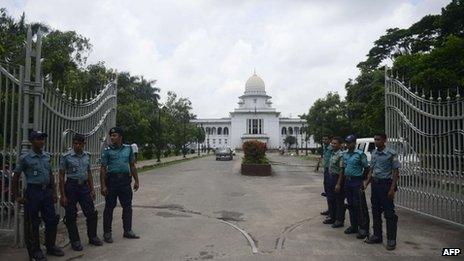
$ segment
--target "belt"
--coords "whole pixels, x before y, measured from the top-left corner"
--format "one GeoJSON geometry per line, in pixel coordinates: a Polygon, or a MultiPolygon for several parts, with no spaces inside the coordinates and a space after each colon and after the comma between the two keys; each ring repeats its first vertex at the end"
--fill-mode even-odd
{"type": "Polygon", "coordinates": [[[27,186],[33,188],[37,188],[43,190],[48,189],[46,188],[51,188],[51,185],[49,183],[45,184],[40,184],[28,183],[27,186]]]}
{"type": "Polygon", "coordinates": [[[364,177],[362,176],[346,176],[346,180],[350,181],[355,180],[364,180],[364,177]]]}
{"type": "Polygon", "coordinates": [[[373,177],[372,180],[373,182],[380,183],[385,183],[390,182],[393,180],[389,178],[379,178],[373,177]]]}
{"type": "Polygon", "coordinates": [[[74,184],[78,184],[80,186],[87,184],[87,180],[78,179],[68,178],[67,178],[66,182],[69,183],[74,184]]]}
{"type": "Polygon", "coordinates": [[[120,178],[130,177],[130,173],[109,173],[108,176],[110,178],[115,178],[122,179],[120,178]]]}

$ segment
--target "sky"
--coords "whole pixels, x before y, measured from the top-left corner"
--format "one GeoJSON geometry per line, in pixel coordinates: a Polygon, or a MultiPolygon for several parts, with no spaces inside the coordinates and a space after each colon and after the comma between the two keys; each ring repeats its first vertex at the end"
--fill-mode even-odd
{"type": "Polygon", "coordinates": [[[6,7],[9,13],[17,18],[24,11],[29,22],[42,22],[58,30],[73,30],[90,39],[93,47],[88,59],[89,64],[104,60],[106,65],[119,71],[127,71],[151,80],[157,80],[156,86],[161,89],[162,101],[166,96],[167,91],[174,91],[179,96],[189,98],[193,104],[193,112],[200,118],[213,118],[228,117],[230,112],[237,107],[238,98],[244,91],[246,81],[254,71],[265,81],[267,94],[271,96],[274,107],[285,117],[291,116],[295,117],[307,112],[316,99],[322,98],[329,92],[337,92],[345,97],[344,85],[350,78],[355,79],[359,72],[355,65],[364,60],[374,41],[384,34],[386,29],[395,27],[406,28],[428,14],[437,14],[451,1],[437,0],[285,0],[220,0],[161,1],[149,0],[0,0],[0,7],[6,7]]]}

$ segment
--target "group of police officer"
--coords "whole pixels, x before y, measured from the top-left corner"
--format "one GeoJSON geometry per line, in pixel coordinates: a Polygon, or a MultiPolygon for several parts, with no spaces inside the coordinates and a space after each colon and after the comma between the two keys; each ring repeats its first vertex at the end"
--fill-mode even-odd
{"type": "MultiPolygon", "coordinates": [[[[54,256],[64,256],[63,250],[56,245],[57,226],[60,218],[55,212],[54,203],[58,201],[56,184],[52,172],[51,163],[52,155],[43,150],[47,134],[33,129],[29,136],[31,150],[21,155],[14,171],[13,186],[13,193],[18,203],[24,204],[25,216],[25,239],[30,260],[42,261],[47,260],[40,246],[39,226],[42,218],[45,225],[45,240],[46,254],[54,256]],[[24,173],[26,188],[24,196],[20,195],[19,184],[21,173],[24,173]]],[[[88,241],[90,245],[101,246],[103,243],[97,235],[98,214],[93,203],[96,197],[91,170],[90,153],[84,150],[86,142],[85,135],[75,134],[72,139],[72,149],[60,155],[59,164],[59,177],[60,203],[65,209],[64,222],[68,231],[71,248],[76,251],[82,251],[83,247],[80,239],[76,222],[77,214],[77,204],[78,202],[86,219],[88,241]]],[[[139,187],[139,181],[135,164],[135,157],[130,145],[122,144],[123,129],[114,126],[109,132],[111,144],[102,152],[100,174],[101,193],[105,198],[105,206],[103,216],[103,238],[105,242],[112,243],[112,225],[113,211],[116,206],[118,197],[122,207],[123,237],[131,239],[139,238],[132,230],[132,193],[131,183],[134,178],[133,190],[137,191],[139,187]]]]}
{"type": "Polygon", "coordinates": [[[394,250],[396,246],[396,238],[398,217],[395,213],[394,200],[399,174],[400,165],[396,152],[390,148],[386,147],[387,137],[383,132],[373,136],[376,149],[372,151],[370,165],[364,152],[356,148],[356,139],[355,135],[349,135],[344,141],[339,137],[324,137],[322,157],[324,169],[324,193],[327,199],[328,210],[320,213],[328,216],[322,223],[329,224],[334,228],[344,227],[346,207],[349,211],[350,226],[343,233],[348,234],[356,234],[357,239],[364,239],[367,244],[379,244],[383,243],[382,222],[382,212],[386,220],[387,250],[394,250]],[[373,235],[369,235],[369,215],[364,191],[371,183],[371,197],[373,228],[373,235]],[[341,145],[346,141],[346,150],[342,152],[341,145]],[[345,206],[345,197],[348,202],[345,206]]]}

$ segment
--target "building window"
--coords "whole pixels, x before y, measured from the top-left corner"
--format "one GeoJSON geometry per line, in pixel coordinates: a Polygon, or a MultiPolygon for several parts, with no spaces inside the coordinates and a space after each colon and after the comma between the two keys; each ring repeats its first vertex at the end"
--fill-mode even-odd
{"type": "Polygon", "coordinates": [[[223,132],[224,135],[229,135],[229,131],[227,127],[224,127],[223,132]]]}
{"type": "Polygon", "coordinates": [[[222,144],[222,140],[220,138],[218,141],[219,144],[222,144]]]}
{"type": "Polygon", "coordinates": [[[224,139],[224,143],[227,144],[227,139],[224,139]]]}
{"type": "Polygon", "coordinates": [[[282,127],[281,135],[282,133],[282,135],[286,135],[287,133],[287,128],[286,127],[282,127]]]}
{"type": "Polygon", "coordinates": [[[289,135],[293,135],[293,128],[291,127],[289,127],[288,130],[289,135]]]}
{"type": "Polygon", "coordinates": [[[248,134],[262,134],[263,126],[263,120],[261,119],[249,119],[248,118],[247,123],[248,134]]]}
{"type": "Polygon", "coordinates": [[[222,135],[222,128],[220,127],[218,127],[217,132],[218,135],[222,135]]]}
{"type": "Polygon", "coordinates": [[[300,131],[299,127],[294,127],[295,134],[298,135],[299,135],[299,131],[300,131]]]}
{"type": "Polygon", "coordinates": [[[214,127],[212,127],[211,132],[212,135],[216,135],[216,128],[214,127]]]}

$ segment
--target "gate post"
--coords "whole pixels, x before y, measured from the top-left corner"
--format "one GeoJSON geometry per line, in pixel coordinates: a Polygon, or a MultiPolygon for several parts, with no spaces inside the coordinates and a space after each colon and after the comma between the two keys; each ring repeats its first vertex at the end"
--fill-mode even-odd
{"type": "MultiPolygon", "coordinates": [[[[24,74],[21,70],[20,85],[23,95],[23,100],[21,133],[21,154],[28,151],[30,144],[28,138],[30,129],[38,130],[41,122],[43,89],[43,80],[41,68],[41,56],[42,34],[40,30],[37,33],[37,38],[36,47],[32,50],[32,33],[31,26],[29,26],[27,32],[25,63],[24,74]],[[32,57],[35,57],[35,69],[34,82],[31,81],[32,65],[32,57]],[[33,103],[33,113],[32,124],[30,118],[30,106],[32,101],[33,103]]],[[[18,247],[25,247],[24,228],[24,207],[16,203],[15,232],[15,245],[18,247]]],[[[22,182],[22,191],[24,191],[25,184],[22,182]]],[[[25,181],[24,177],[22,177],[22,181],[25,181]]]]}

